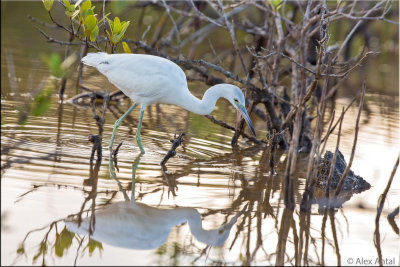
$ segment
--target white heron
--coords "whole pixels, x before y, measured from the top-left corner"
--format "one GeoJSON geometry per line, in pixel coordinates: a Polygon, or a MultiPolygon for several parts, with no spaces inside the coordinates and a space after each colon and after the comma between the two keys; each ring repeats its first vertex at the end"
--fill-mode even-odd
{"type": "MultiPolygon", "coordinates": [[[[91,237],[96,240],[114,246],[135,249],[142,249],[146,250],[160,247],[168,238],[171,228],[184,222],[188,221],[191,232],[197,240],[208,245],[215,246],[222,246],[228,238],[231,229],[239,217],[244,213],[246,206],[233,217],[230,222],[214,230],[203,230],[201,216],[197,210],[193,208],[183,207],[168,209],[155,208],[138,202],[133,201],[124,201],[111,204],[102,209],[95,212],[95,223],[91,237]]],[[[75,219],[68,219],[64,221],[68,230],[81,235],[89,235],[90,216],[82,220],[80,227],[75,219]]]]}
{"type": "Polygon", "coordinates": [[[120,117],[115,123],[109,146],[111,152],[117,129],[124,118],[136,107],[140,104],[141,110],[139,122],[137,127],[136,138],[137,143],[142,153],[145,153],[142,144],[140,134],[141,127],[144,111],[149,104],[163,103],[177,105],[187,110],[201,115],[205,115],[211,113],[215,107],[216,101],[222,97],[228,100],[236,109],[240,111],[254,135],[256,134],[252,123],[245,107],[245,98],[241,90],[237,86],[230,84],[220,84],[210,87],[205,93],[201,100],[191,94],[188,89],[186,77],[184,72],[178,65],[167,59],[157,56],[141,54],[109,54],[101,52],[97,53],[90,53],[81,60],[84,64],[94,67],[107,78],[113,84],[126,95],[132,99],[134,103],[125,114],[120,117]]]}

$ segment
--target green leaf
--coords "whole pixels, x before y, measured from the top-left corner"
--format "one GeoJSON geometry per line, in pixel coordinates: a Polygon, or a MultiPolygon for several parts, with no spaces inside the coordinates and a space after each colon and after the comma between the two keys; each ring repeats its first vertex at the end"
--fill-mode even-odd
{"type": "Polygon", "coordinates": [[[62,257],[65,249],[66,251],[72,244],[72,240],[75,234],[71,232],[67,231],[66,226],[60,234],[57,234],[55,244],[54,246],[55,252],[58,257],[62,257]]]}
{"type": "Polygon", "coordinates": [[[109,40],[111,41],[109,42],[112,42],[112,38],[109,32],[109,31],[106,30],[107,35],[109,40]]]}
{"type": "Polygon", "coordinates": [[[122,29],[120,33],[120,34],[124,35],[130,23],[130,21],[125,21],[127,22],[123,22],[122,25],[122,29]]]}
{"type": "Polygon", "coordinates": [[[38,252],[33,258],[33,264],[42,254],[46,254],[47,250],[47,245],[45,241],[42,241],[40,245],[39,251],[38,252]]]}
{"type": "Polygon", "coordinates": [[[54,0],[42,0],[43,3],[45,8],[48,12],[51,10],[54,0]]]}
{"type": "Polygon", "coordinates": [[[69,0],[63,0],[63,2],[67,10],[68,11],[72,13],[75,11],[75,6],[70,4],[69,0]]]}
{"type": "Polygon", "coordinates": [[[85,22],[84,23],[87,30],[92,31],[96,25],[97,24],[97,20],[95,16],[93,15],[89,15],[85,18],[85,22]]]}
{"type": "Polygon", "coordinates": [[[122,28],[120,21],[118,17],[115,17],[113,25],[113,29],[112,30],[114,34],[119,34],[121,32],[122,28]]]}
{"type": "Polygon", "coordinates": [[[94,15],[94,13],[93,8],[88,10],[87,11],[86,16],[90,15],[94,15]]]}
{"type": "Polygon", "coordinates": [[[103,249],[102,245],[103,244],[93,239],[89,239],[88,248],[89,246],[89,252],[90,254],[93,253],[96,248],[99,248],[97,249],[101,250],[103,249]]]}
{"type": "Polygon", "coordinates": [[[117,34],[113,34],[111,40],[113,44],[115,44],[121,39],[123,38],[120,38],[121,36],[117,34]]]}
{"type": "Polygon", "coordinates": [[[94,7],[91,7],[91,4],[85,4],[89,2],[85,1],[87,2],[83,3],[80,9],[80,18],[82,21],[89,15],[94,15],[94,10],[93,12],[94,7]]]}
{"type": "Polygon", "coordinates": [[[118,34],[114,33],[114,36],[112,38],[114,44],[115,44],[121,41],[123,38],[128,26],[129,26],[130,22],[128,20],[127,22],[123,22],[122,25],[123,25],[121,30],[118,34]]]}
{"type": "Polygon", "coordinates": [[[106,32],[108,37],[111,43],[112,42],[114,45],[115,43],[113,41],[114,34],[113,31],[113,26],[114,22],[107,17],[106,18],[108,23],[111,31],[110,33],[107,29],[106,32]]]}
{"type": "Polygon", "coordinates": [[[62,244],[64,248],[69,248],[72,244],[72,240],[75,235],[75,233],[68,231],[69,230],[65,227],[61,233],[60,235],[61,237],[61,244],[62,244]]]}
{"type": "Polygon", "coordinates": [[[273,6],[274,9],[277,10],[280,8],[283,1],[281,0],[267,0],[267,3],[273,6]]]}
{"type": "Polygon", "coordinates": [[[99,32],[99,29],[97,25],[96,25],[93,30],[92,30],[90,34],[90,38],[91,42],[95,42],[96,40],[96,38],[99,32]]]}
{"type": "Polygon", "coordinates": [[[129,47],[127,43],[126,42],[122,42],[123,49],[125,53],[132,53],[132,52],[129,47]]]}
{"type": "Polygon", "coordinates": [[[57,233],[56,238],[55,245],[54,243],[55,254],[59,257],[61,258],[63,256],[63,252],[64,250],[61,244],[61,241],[60,234],[57,233]]]}
{"type": "Polygon", "coordinates": [[[31,115],[36,116],[40,116],[44,114],[48,109],[50,107],[51,101],[51,96],[53,92],[53,88],[51,87],[46,87],[45,89],[36,96],[32,104],[31,115]]]}
{"type": "Polygon", "coordinates": [[[19,248],[17,250],[17,254],[24,254],[25,252],[25,250],[23,244],[21,244],[19,248]]]}
{"type": "Polygon", "coordinates": [[[74,11],[72,12],[67,10],[66,12],[65,10],[65,13],[67,16],[72,18],[76,16],[79,12],[80,11],[74,11]]]}
{"type": "Polygon", "coordinates": [[[272,0],[272,5],[273,3],[274,7],[278,7],[282,2],[282,0],[272,0]]]}
{"type": "Polygon", "coordinates": [[[91,2],[92,1],[88,0],[86,1],[81,5],[80,9],[80,13],[81,17],[85,18],[85,15],[87,11],[91,8],[91,2]]]}
{"type": "Polygon", "coordinates": [[[113,30],[113,21],[111,20],[107,17],[106,18],[108,23],[111,30],[112,32],[113,30]]]}

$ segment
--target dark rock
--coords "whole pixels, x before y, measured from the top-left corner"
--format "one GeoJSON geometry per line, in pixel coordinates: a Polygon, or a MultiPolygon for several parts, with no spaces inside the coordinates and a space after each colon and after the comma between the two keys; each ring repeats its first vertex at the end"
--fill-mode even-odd
{"type": "MultiPolygon", "coordinates": [[[[371,185],[360,176],[357,175],[350,169],[344,181],[342,188],[342,192],[360,193],[363,191],[370,189],[371,185]]],[[[331,164],[333,157],[333,153],[327,150],[324,157],[320,162],[318,169],[316,186],[320,188],[326,189],[328,176],[329,174],[331,164]]],[[[336,190],[337,186],[344,171],[347,165],[343,155],[339,150],[336,159],[335,166],[333,174],[330,185],[330,190],[336,190]]]]}

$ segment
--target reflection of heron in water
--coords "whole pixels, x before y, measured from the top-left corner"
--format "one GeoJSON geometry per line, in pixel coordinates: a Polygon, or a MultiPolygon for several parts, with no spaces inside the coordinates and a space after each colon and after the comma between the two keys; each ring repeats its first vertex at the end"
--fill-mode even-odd
{"type": "MultiPolygon", "coordinates": [[[[92,238],[96,240],[110,245],[127,248],[138,249],[152,249],[157,248],[163,244],[167,239],[171,228],[184,222],[188,221],[191,232],[197,240],[208,245],[215,246],[219,246],[223,245],[229,235],[231,229],[237,219],[243,212],[239,212],[229,223],[214,230],[204,230],[202,227],[202,221],[199,212],[193,208],[185,208],[165,209],[155,208],[135,201],[129,202],[122,201],[109,205],[103,209],[95,212],[96,220],[92,238]]],[[[70,221],[66,223],[68,230],[80,234],[88,235],[89,229],[89,218],[85,218],[79,228],[75,222],[70,221]]]]}
{"type": "MultiPolygon", "coordinates": [[[[169,233],[172,227],[187,221],[191,232],[197,240],[208,245],[215,246],[222,246],[228,237],[232,227],[243,213],[245,208],[233,217],[229,223],[213,230],[204,230],[202,227],[202,221],[199,213],[195,208],[181,207],[170,209],[164,209],[152,207],[135,201],[133,194],[130,201],[124,201],[111,204],[100,210],[96,211],[95,216],[96,217],[92,238],[100,242],[115,246],[136,249],[151,249],[158,248],[168,239],[169,233]]],[[[77,223],[71,220],[65,221],[68,230],[80,234],[87,235],[89,231],[90,218],[85,218],[79,227],[77,223]]],[[[133,178],[138,164],[138,160],[136,160],[133,169],[133,178]]],[[[134,178],[133,180],[133,191],[134,193],[134,178]]],[[[110,167],[113,167],[111,160],[110,167]]]]}

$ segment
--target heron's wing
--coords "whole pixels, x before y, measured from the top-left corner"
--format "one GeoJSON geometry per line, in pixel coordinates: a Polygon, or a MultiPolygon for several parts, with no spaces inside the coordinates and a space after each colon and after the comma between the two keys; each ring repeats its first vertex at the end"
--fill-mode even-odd
{"type": "Polygon", "coordinates": [[[186,76],[183,71],[179,66],[172,62],[163,58],[148,55],[130,54],[118,54],[114,55],[110,55],[102,62],[97,67],[97,69],[106,76],[109,80],[113,84],[128,96],[134,100],[141,98],[153,99],[156,100],[167,96],[176,93],[177,88],[187,88],[186,76]]]}

